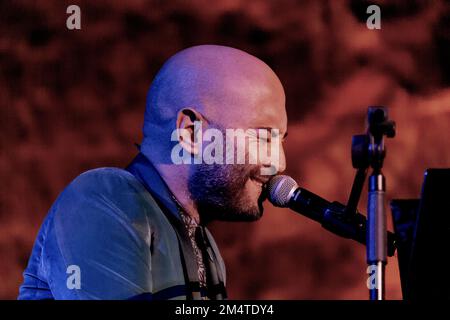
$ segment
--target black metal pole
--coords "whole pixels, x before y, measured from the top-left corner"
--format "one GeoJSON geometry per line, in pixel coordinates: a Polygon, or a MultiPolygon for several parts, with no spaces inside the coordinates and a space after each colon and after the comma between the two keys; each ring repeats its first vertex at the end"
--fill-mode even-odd
{"type": "Polygon", "coordinates": [[[385,182],[385,178],[380,169],[374,169],[369,179],[369,185],[367,219],[367,260],[368,265],[372,273],[373,281],[368,281],[370,297],[370,300],[384,300],[385,296],[385,266],[387,262],[387,239],[386,214],[384,204],[384,199],[386,187],[385,182]]]}

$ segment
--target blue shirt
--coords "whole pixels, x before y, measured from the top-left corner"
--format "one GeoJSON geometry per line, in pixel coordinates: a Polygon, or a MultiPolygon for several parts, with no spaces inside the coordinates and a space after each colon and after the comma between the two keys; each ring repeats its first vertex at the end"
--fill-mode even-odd
{"type": "Polygon", "coordinates": [[[140,153],[126,169],[114,168],[101,168],[88,171],[80,175],[68,185],[53,204],[38,233],[27,267],[23,273],[24,279],[19,291],[19,299],[200,299],[202,295],[212,299],[226,298],[225,283],[225,266],[213,238],[207,229],[203,229],[207,245],[204,249],[206,253],[209,280],[207,292],[200,292],[196,261],[187,232],[180,218],[178,209],[167,186],[145,156],[140,153]]]}

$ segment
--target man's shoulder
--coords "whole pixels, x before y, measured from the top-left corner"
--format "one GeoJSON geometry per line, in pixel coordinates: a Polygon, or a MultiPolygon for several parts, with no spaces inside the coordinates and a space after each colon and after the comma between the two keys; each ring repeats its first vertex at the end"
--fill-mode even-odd
{"type": "Polygon", "coordinates": [[[138,180],[129,172],[121,168],[111,167],[100,167],[102,168],[97,168],[86,171],[77,176],[69,185],[68,187],[80,189],[89,189],[98,190],[107,189],[114,186],[119,185],[123,187],[127,186],[129,187],[142,188],[138,180]]]}
{"type": "Polygon", "coordinates": [[[55,209],[62,208],[88,208],[85,210],[76,210],[78,215],[91,215],[97,212],[118,212],[132,219],[141,219],[156,218],[158,215],[159,208],[151,194],[147,192],[145,188],[134,175],[124,169],[111,167],[103,167],[86,171],[82,173],[69,183],[59,197],[56,203],[55,209]]]}

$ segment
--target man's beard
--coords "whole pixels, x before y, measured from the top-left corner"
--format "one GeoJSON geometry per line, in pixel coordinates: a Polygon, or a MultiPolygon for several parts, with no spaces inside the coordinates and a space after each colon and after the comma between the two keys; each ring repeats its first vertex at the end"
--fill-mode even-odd
{"type": "Polygon", "coordinates": [[[263,213],[263,208],[262,203],[266,197],[265,191],[258,192],[253,185],[253,194],[248,190],[251,177],[260,177],[260,167],[255,165],[229,165],[207,164],[199,164],[197,165],[192,165],[188,183],[191,196],[198,210],[201,221],[205,223],[213,220],[232,221],[255,221],[261,218],[263,213]],[[259,193],[259,197],[254,196],[259,193]]]}

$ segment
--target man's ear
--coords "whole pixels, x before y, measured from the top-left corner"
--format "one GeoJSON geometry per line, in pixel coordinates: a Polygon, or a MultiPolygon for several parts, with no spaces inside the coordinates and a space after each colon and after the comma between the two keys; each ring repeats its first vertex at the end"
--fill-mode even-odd
{"type": "Polygon", "coordinates": [[[202,122],[204,121],[204,117],[200,113],[195,110],[191,108],[184,108],[178,112],[177,117],[176,124],[176,128],[178,132],[178,139],[179,143],[185,150],[194,155],[198,155],[201,150],[202,136],[201,132],[202,128],[202,122]]]}

